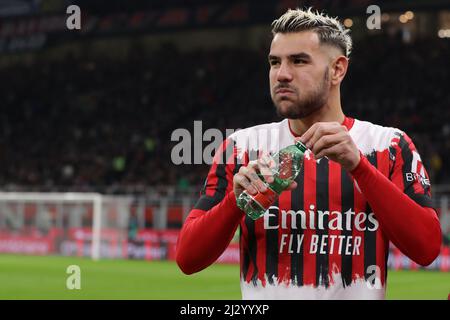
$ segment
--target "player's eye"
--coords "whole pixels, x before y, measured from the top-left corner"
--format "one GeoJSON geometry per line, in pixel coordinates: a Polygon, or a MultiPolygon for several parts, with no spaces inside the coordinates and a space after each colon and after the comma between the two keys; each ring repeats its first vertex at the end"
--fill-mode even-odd
{"type": "Polygon", "coordinates": [[[271,66],[275,66],[279,65],[280,61],[279,63],[279,60],[276,60],[272,59],[274,60],[269,60],[270,67],[271,66]]]}
{"type": "Polygon", "coordinates": [[[293,61],[293,63],[297,65],[298,64],[303,64],[307,62],[303,59],[295,58],[293,61]]]}

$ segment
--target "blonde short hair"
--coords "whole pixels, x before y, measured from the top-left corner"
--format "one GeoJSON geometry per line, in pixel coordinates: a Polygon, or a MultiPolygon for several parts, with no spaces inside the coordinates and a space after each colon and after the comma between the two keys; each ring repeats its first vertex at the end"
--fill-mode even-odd
{"type": "Polygon", "coordinates": [[[341,22],[334,18],[330,17],[325,14],[315,11],[314,13],[310,7],[305,11],[298,8],[294,10],[290,9],[280,17],[272,22],[272,34],[274,35],[278,33],[291,33],[311,30],[317,33],[321,43],[328,44],[339,48],[346,57],[349,57],[352,49],[352,40],[349,34],[349,30],[344,27],[341,22]]]}

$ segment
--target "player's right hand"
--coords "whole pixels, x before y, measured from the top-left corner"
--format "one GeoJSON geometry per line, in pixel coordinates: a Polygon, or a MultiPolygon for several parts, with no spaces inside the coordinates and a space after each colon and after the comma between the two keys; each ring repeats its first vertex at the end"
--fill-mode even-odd
{"type": "MultiPolygon", "coordinates": [[[[234,175],[233,180],[233,188],[236,198],[245,190],[251,195],[255,195],[259,192],[265,192],[267,188],[266,184],[259,178],[258,173],[264,177],[265,181],[269,184],[274,181],[272,169],[275,165],[274,160],[267,156],[264,156],[257,160],[250,161],[247,166],[241,166],[238,172],[234,175]]],[[[294,180],[287,189],[289,190],[293,189],[297,187],[297,184],[294,180]]]]}

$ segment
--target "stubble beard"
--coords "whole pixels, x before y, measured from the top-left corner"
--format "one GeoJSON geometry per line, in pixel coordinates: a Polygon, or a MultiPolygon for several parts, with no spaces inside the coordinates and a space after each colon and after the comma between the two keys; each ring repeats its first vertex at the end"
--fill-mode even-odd
{"type": "Polygon", "coordinates": [[[317,89],[312,92],[312,93],[301,99],[298,90],[295,90],[296,94],[296,99],[297,100],[293,101],[289,98],[285,98],[277,101],[272,97],[273,102],[276,108],[278,116],[285,118],[292,119],[301,119],[306,117],[314,113],[325,105],[328,99],[329,93],[329,83],[328,68],[324,71],[324,75],[320,84],[317,89]],[[279,104],[288,99],[291,103],[291,105],[284,108],[279,104]]]}

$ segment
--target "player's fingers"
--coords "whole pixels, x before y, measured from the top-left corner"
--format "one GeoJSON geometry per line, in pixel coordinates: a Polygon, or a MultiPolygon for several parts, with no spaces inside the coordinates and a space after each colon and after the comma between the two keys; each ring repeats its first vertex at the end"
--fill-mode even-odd
{"type": "Polygon", "coordinates": [[[258,161],[258,165],[260,174],[263,176],[267,183],[271,183],[274,181],[272,169],[271,168],[275,167],[275,162],[272,158],[267,156],[262,156],[258,161]]]}
{"type": "Polygon", "coordinates": [[[292,190],[296,188],[297,188],[298,185],[297,182],[293,181],[288,187],[288,190],[292,190]]]}
{"type": "Polygon", "coordinates": [[[316,129],[312,135],[306,143],[307,148],[308,148],[312,149],[316,143],[322,136],[335,134],[343,130],[340,124],[336,122],[330,122],[328,123],[322,123],[318,125],[316,129]]]}
{"type": "Polygon", "coordinates": [[[302,143],[306,144],[306,143],[312,136],[319,125],[320,123],[318,122],[316,123],[315,123],[309,128],[308,129],[299,139],[302,143]]]}
{"type": "Polygon", "coordinates": [[[320,159],[324,157],[327,157],[333,160],[338,160],[340,156],[340,155],[343,151],[345,142],[341,142],[339,143],[327,148],[323,148],[321,151],[314,155],[315,159],[320,159]]]}
{"type": "Polygon", "coordinates": [[[276,167],[276,163],[274,159],[271,156],[267,155],[263,155],[259,160],[265,165],[270,168],[274,168],[276,167]]]}
{"type": "Polygon", "coordinates": [[[256,170],[260,170],[257,161],[253,162],[253,161],[246,167],[241,167],[240,172],[247,177],[247,178],[251,183],[254,186],[261,192],[265,192],[267,189],[265,184],[264,183],[257,174],[256,170]]]}
{"type": "Polygon", "coordinates": [[[319,154],[321,151],[341,142],[346,138],[347,133],[342,131],[337,133],[324,135],[318,139],[316,143],[313,146],[311,150],[312,151],[314,155],[319,154]]]}
{"type": "Polygon", "coordinates": [[[235,183],[242,187],[242,188],[246,190],[251,194],[253,195],[257,193],[257,189],[254,187],[246,176],[240,173],[237,173],[234,178],[235,183]]]}

